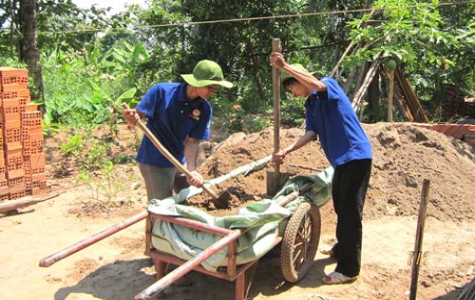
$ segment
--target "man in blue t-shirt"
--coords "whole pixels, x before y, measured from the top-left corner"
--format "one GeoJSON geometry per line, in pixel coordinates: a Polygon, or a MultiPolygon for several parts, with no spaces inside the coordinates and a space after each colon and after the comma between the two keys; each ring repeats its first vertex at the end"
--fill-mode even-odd
{"type": "Polygon", "coordinates": [[[273,159],[275,163],[281,164],[287,154],[300,148],[318,137],[327,158],[334,169],[334,176],[332,182],[332,195],[337,221],[336,233],[337,243],[330,249],[321,252],[332,256],[338,260],[335,271],[327,275],[322,279],[325,284],[336,284],[355,281],[360,273],[361,263],[362,229],[362,217],[364,202],[371,172],[372,158],[372,147],[346,94],[336,81],[330,77],[315,78],[315,73],[310,73],[301,64],[288,64],[281,53],[272,52],[270,57],[272,66],[278,68],[286,73],[281,80],[286,91],[295,96],[306,98],[305,107],[306,127],[305,134],[296,142],[273,155],[273,159]]]}
{"type": "MultiPolygon", "coordinates": [[[[233,84],[225,80],[220,66],[215,62],[208,60],[202,60],[196,64],[192,74],[185,74],[181,75],[186,83],[158,83],[151,87],[139,103],[135,109],[126,109],[122,112],[126,121],[129,125],[136,126],[138,119],[147,118],[147,127],[165,148],[180,162],[184,163],[192,176],[186,178],[188,183],[197,186],[202,186],[205,179],[196,171],[200,140],[209,140],[212,115],[212,107],[206,99],[217,91],[220,86],[231,88],[233,84]]],[[[144,179],[149,201],[153,199],[164,199],[172,195],[175,181],[181,175],[171,162],[159,151],[148,137],[144,136],[137,155],[137,160],[140,171],[144,179]]]]}

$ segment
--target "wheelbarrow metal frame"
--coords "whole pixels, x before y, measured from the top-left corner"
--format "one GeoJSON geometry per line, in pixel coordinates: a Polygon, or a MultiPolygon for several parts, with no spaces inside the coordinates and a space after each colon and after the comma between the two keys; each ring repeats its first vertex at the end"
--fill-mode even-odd
{"type": "MultiPolygon", "coordinates": [[[[249,263],[242,264],[238,266],[236,262],[236,251],[237,247],[236,242],[241,235],[252,229],[250,228],[229,230],[188,219],[156,214],[149,212],[146,222],[146,244],[145,255],[151,257],[154,262],[156,273],[156,282],[135,296],[134,300],[148,299],[160,293],[178,279],[193,270],[230,281],[235,281],[235,300],[241,300],[245,299],[250,288],[251,280],[246,283],[246,271],[257,264],[259,258],[249,263]],[[191,260],[187,261],[176,257],[171,254],[162,252],[154,247],[151,242],[153,219],[157,219],[194,229],[218,235],[223,237],[222,239],[205,249],[191,260]],[[216,253],[226,246],[228,253],[227,258],[228,262],[225,268],[221,268],[214,272],[206,269],[200,265],[205,260],[216,253]],[[168,263],[180,266],[166,276],[166,267],[168,263]]],[[[291,193],[278,202],[279,206],[284,206],[313,187],[315,183],[306,183],[300,190],[291,193]]],[[[282,237],[278,236],[275,240],[271,249],[277,245],[282,241],[282,237]]]]}
{"type": "MultiPolygon", "coordinates": [[[[195,271],[215,277],[231,281],[235,281],[235,299],[240,300],[245,299],[250,287],[250,280],[246,283],[246,271],[257,264],[259,259],[253,261],[248,263],[237,265],[236,260],[237,255],[236,251],[237,247],[236,243],[239,237],[252,228],[247,228],[243,230],[236,229],[230,230],[208,225],[203,223],[183,218],[160,215],[150,213],[146,220],[146,246],[145,255],[151,257],[154,262],[156,273],[157,285],[156,289],[152,288],[147,292],[138,294],[135,299],[145,299],[159,293],[182,276],[191,271],[195,271]],[[171,254],[162,252],[151,245],[151,232],[153,219],[157,219],[168,222],[218,235],[223,236],[222,245],[213,249],[207,248],[203,250],[200,254],[208,257],[214,254],[226,246],[228,253],[226,267],[220,268],[214,272],[206,269],[199,264],[191,267],[185,265],[191,262],[176,257],[171,254]],[[167,264],[171,264],[179,266],[187,266],[173,274],[169,273],[170,277],[161,284],[157,283],[165,278],[167,264]],[[230,237],[227,241],[223,241],[226,237],[230,237]]],[[[274,242],[272,248],[281,242],[282,238],[278,237],[274,242]]],[[[201,258],[201,262],[205,260],[201,258]]]]}

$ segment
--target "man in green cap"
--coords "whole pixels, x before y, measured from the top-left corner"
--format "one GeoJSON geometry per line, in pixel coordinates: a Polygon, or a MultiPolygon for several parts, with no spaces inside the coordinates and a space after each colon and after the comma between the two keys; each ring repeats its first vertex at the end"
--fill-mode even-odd
{"type": "MultiPolygon", "coordinates": [[[[202,186],[204,181],[203,176],[196,171],[200,140],[210,140],[210,127],[212,116],[212,107],[207,99],[221,87],[231,88],[233,84],[225,80],[221,68],[216,62],[209,60],[202,60],[196,64],[192,74],[182,74],[185,83],[158,83],[151,87],[139,103],[135,109],[125,109],[122,114],[129,125],[135,126],[140,119],[147,118],[147,127],[167,150],[179,161],[186,165],[192,176],[186,178],[188,183],[197,186],[202,186]]],[[[173,195],[173,189],[176,179],[182,175],[166,157],[162,155],[150,140],[144,136],[137,155],[137,160],[140,171],[144,179],[149,201],[153,199],[164,199],[173,195]]]]}
{"type": "Polygon", "coordinates": [[[337,284],[355,281],[360,273],[361,263],[362,231],[362,218],[364,202],[371,172],[372,158],[372,149],[371,144],[361,125],[349,99],[336,80],[330,77],[317,78],[315,72],[308,72],[301,64],[288,64],[280,52],[272,52],[270,59],[273,66],[285,72],[282,81],[285,90],[295,96],[306,98],[305,107],[305,117],[306,123],[305,134],[298,140],[272,156],[275,163],[281,164],[287,155],[318,138],[327,158],[334,169],[334,175],[332,181],[332,197],[337,220],[336,234],[337,242],[332,248],[321,252],[337,259],[337,265],[335,271],[328,274],[322,279],[325,284],[337,284]]]}

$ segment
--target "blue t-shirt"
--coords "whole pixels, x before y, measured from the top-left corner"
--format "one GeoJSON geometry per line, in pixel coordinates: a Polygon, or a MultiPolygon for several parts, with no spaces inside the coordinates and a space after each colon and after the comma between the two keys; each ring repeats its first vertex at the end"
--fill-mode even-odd
{"type": "Polygon", "coordinates": [[[321,92],[313,91],[305,102],[306,114],[306,131],[315,131],[319,137],[320,142],[327,158],[333,167],[341,165],[353,160],[372,159],[372,149],[371,144],[361,125],[357,116],[347,96],[336,80],[330,77],[323,77],[320,79],[326,86],[327,90],[321,92]]]}
{"type": "MultiPolygon", "coordinates": [[[[148,116],[147,126],[164,147],[180,162],[185,163],[186,160],[184,155],[185,141],[187,137],[203,140],[209,140],[210,134],[210,125],[212,117],[212,108],[207,100],[200,98],[189,102],[186,98],[186,83],[158,83],[151,87],[136,107],[136,110],[143,113],[148,116]]],[[[173,167],[173,164],[164,156],[159,151],[151,141],[145,135],[137,154],[137,162],[159,167],[173,167]]]]}

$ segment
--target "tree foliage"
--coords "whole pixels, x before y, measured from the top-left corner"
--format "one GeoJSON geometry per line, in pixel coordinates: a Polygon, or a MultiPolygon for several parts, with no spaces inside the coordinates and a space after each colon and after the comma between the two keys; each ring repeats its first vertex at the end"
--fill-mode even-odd
{"type": "MultiPolygon", "coordinates": [[[[333,68],[350,42],[360,45],[357,51],[348,56],[341,71],[343,81],[353,68],[380,57],[395,58],[417,88],[418,95],[425,100],[441,100],[440,86],[444,83],[453,83],[461,86],[466,96],[474,91],[474,69],[475,5],[470,3],[446,5],[437,1],[395,0],[376,0],[370,8],[379,14],[377,18],[370,18],[367,1],[277,0],[248,1],[236,0],[150,0],[146,9],[134,4],[119,14],[111,15],[109,9],[80,9],[69,0],[37,0],[38,37],[45,88],[45,104],[52,110],[45,116],[49,121],[79,126],[84,123],[96,124],[104,121],[108,104],[129,91],[134,90],[134,102],[138,100],[154,82],[181,80],[180,74],[190,73],[198,60],[212,59],[221,65],[227,79],[235,83],[235,89],[223,89],[211,100],[217,114],[231,111],[234,105],[240,105],[246,114],[267,113],[272,107],[272,71],[268,61],[273,38],[280,38],[285,56],[290,63],[298,62],[325,75],[333,68]]],[[[0,1],[0,61],[1,65],[18,66],[18,0],[0,1]]],[[[293,125],[301,113],[290,100],[283,99],[283,107],[289,110],[283,113],[284,123],[293,125]]]]}
{"type": "Polygon", "coordinates": [[[473,74],[473,23],[466,21],[474,18],[474,5],[463,5],[444,7],[437,0],[431,1],[401,0],[379,0],[374,3],[372,9],[381,12],[381,16],[376,20],[372,20],[369,13],[358,20],[350,22],[352,40],[363,45],[345,61],[348,66],[358,65],[365,61],[373,61],[380,57],[397,59],[404,68],[406,76],[410,77],[415,84],[419,93],[424,100],[441,100],[442,95],[441,84],[448,83],[460,85],[467,92],[474,89],[473,78],[469,78],[469,74],[473,74]],[[370,24],[367,26],[360,26],[363,24],[370,24]]]}

